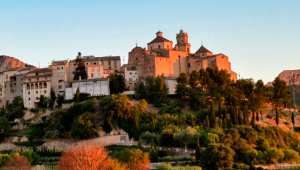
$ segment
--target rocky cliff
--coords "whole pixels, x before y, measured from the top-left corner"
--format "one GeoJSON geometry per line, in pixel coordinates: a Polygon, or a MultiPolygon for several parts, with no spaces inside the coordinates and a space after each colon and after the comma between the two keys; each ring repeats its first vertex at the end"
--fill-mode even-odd
{"type": "Polygon", "coordinates": [[[0,72],[1,72],[8,69],[15,67],[27,67],[26,63],[23,62],[18,59],[17,59],[13,57],[2,55],[0,55],[0,72]]]}
{"type": "MultiPolygon", "coordinates": [[[[292,82],[289,81],[291,76],[292,78],[295,74],[297,76],[298,74],[298,78],[295,79],[298,81],[295,81],[295,85],[298,85],[296,86],[300,85],[300,69],[296,70],[285,70],[281,72],[278,76],[281,80],[284,80],[287,84],[288,86],[292,85],[292,82]]],[[[268,84],[267,82],[267,86],[272,85],[273,82],[269,82],[268,84]]]]}

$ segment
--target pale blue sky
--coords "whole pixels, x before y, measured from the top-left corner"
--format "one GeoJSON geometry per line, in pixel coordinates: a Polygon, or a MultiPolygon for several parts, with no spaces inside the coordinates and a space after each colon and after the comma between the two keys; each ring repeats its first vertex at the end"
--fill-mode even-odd
{"type": "Polygon", "coordinates": [[[232,66],[232,70],[238,73],[244,78],[263,79],[265,83],[274,79],[281,71],[289,69],[300,69],[300,0],[294,0],[285,1],[281,0],[218,0],[213,1],[187,0],[183,1],[175,0],[142,0],[138,1],[120,0],[98,1],[84,0],[50,0],[46,1],[20,0],[0,0],[0,55],[7,55],[15,57],[30,64],[45,66],[53,60],[73,59],[79,51],[84,55],[93,55],[97,56],[114,55],[124,56],[127,60],[129,51],[134,47],[137,40],[139,46],[146,47],[147,43],[155,38],[155,33],[159,30],[163,32],[165,38],[175,41],[177,32],[181,29],[188,33],[192,53],[197,50],[203,41],[204,46],[214,53],[223,53],[228,56],[232,66]]]}

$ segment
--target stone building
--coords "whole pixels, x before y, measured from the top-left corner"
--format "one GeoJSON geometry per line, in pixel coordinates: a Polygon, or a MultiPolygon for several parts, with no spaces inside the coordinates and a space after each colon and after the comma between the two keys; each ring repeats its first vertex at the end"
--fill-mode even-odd
{"type": "Polygon", "coordinates": [[[39,105],[40,98],[42,95],[46,97],[50,97],[51,89],[51,83],[52,69],[47,68],[43,68],[41,69],[37,69],[24,74],[23,83],[23,97],[24,107],[27,108],[37,108],[39,105]]]}
{"type": "Polygon", "coordinates": [[[122,73],[123,72],[126,85],[129,89],[129,91],[133,91],[135,88],[139,80],[138,72],[136,68],[128,68],[124,66],[122,66],[121,69],[122,73]]]}
{"type": "Polygon", "coordinates": [[[66,82],[67,81],[67,77],[69,72],[69,64],[68,60],[61,60],[59,61],[52,61],[52,65],[50,66],[52,70],[52,74],[51,81],[52,89],[55,93],[56,95],[61,94],[59,95],[64,95],[66,82]]]}
{"type": "MultiPolygon", "coordinates": [[[[80,52],[79,52],[77,57],[82,58],[85,64],[86,72],[88,72],[88,69],[96,68],[96,72],[99,68],[99,74],[103,72],[103,77],[100,76],[102,75],[99,75],[100,78],[106,77],[111,73],[115,71],[115,70],[120,71],[121,65],[120,56],[110,56],[100,57],[96,57],[92,55],[88,56],[84,56],[82,57],[80,52]]],[[[68,81],[72,81],[74,77],[74,73],[77,67],[76,63],[76,59],[70,61],[69,66],[68,81]]],[[[97,72],[95,76],[99,76],[97,72]]],[[[91,69],[90,72],[91,73],[91,69]]],[[[91,78],[91,74],[90,75],[91,78]]]]}
{"type": "Polygon", "coordinates": [[[142,48],[137,46],[129,52],[128,64],[124,65],[124,67],[136,69],[140,78],[144,78],[148,76],[154,76],[163,75],[168,78],[174,78],[178,77],[181,72],[185,72],[189,75],[192,70],[199,70],[208,66],[217,67],[221,69],[226,69],[231,75],[231,79],[235,81],[237,78],[237,74],[231,70],[231,65],[229,61],[228,62],[228,57],[223,54],[217,54],[215,55],[204,47],[202,45],[195,53],[191,53],[191,46],[188,40],[188,34],[181,30],[176,36],[176,43],[173,48],[173,42],[163,37],[163,33],[159,31],[156,33],[156,37],[152,41],[147,44],[147,48],[142,48]]]}

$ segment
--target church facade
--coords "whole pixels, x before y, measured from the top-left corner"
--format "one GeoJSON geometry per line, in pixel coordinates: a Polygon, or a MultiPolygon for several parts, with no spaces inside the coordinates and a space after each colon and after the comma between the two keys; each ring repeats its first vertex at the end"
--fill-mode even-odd
{"type": "Polygon", "coordinates": [[[137,46],[129,52],[128,64],[124,65],[124,67],[136,69],[139,77],[143,79],[148,76],[154,76],[163,75],[167,78],[177,78],[181,72],[185,72],[189,75],[193,70],[199,70],[202,68],[212,67],[216,67],[227,70],[230,75],[232,80],[235,81],[237,80],[237,74],[231,70],[231,64],[228,59],[228,56],[221,54],[214,54],[203,46],[202,46],[194,53],[190,52],[191,46],[188,40],[188,34],[181,30],[176,36],[177,43],[173,46],[173,42],[163,37],[163,33],[159,31],[156,33],[156,37],[152,41],[147,44],[147,48],[142,48],[137,46]]]}

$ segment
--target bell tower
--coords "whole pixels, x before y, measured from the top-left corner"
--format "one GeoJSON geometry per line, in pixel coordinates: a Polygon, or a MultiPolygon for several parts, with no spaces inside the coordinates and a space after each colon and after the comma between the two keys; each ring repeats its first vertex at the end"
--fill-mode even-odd
{"type": "Polygon", "coordinates": [[[176,46],[177,46],[179,51],[185,51],[189,53],[190,53],[190,46],[191,46],[189,42],[188,41],[188,34],[186,33],[181,29],[179,33],[179,34],[176,35],[177,42],[176,46]]]}

